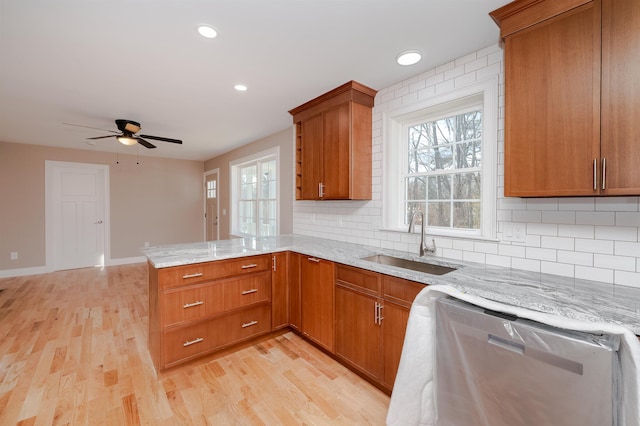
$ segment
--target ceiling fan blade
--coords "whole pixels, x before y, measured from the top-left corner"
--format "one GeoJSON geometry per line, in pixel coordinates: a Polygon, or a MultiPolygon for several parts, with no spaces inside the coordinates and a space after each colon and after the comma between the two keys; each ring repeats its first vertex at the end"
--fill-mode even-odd
{"type": "Polygon", "coordinates": [[[120,135],[108,135],[106,136],[102,136],[86,138],[86,139],[93,140],[99,139],[112,138],[119,136],[120,135]]]}
{"type": "Polygon", "coordinates": [[[92,127],[88,126],[81,125],[69,123],[62,123],[63,125],[67,125],[71,126],[87,128],[97,130],[106,131],[104,132],[120,133],[120,132],[112,130],[105,129],[92,127]]]}
{"type": "Polygon", "coordinates": [[[156,147],[156,146],[143,139],[139,137],[135,138],[137,139],[138,143],[149,149],[157,148],[156,147]]]}
{"type": "Polygon", "coordinates": [[[140,137],[148,138],[149,139],[167,142],[179,144],[182,144],[182,141],[177,139],[166,138],[162,137],[147,135],[140,135],[140,137]]]}

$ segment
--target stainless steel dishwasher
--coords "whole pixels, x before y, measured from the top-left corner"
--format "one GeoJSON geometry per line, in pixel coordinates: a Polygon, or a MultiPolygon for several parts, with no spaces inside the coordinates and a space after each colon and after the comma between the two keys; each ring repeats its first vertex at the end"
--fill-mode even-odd
{"type": "Polygon", "coordinates": [[[618,336],[598,335],[569,331],[481,308],[455,299],[441,298],[435,304],[435,321],[434,395],[437,426],[469,426],[473,425],[504,426],[526,425],[545,426],[575,425],[586,426],[617,425],[619,363],[617,351],[620,343],[618,336]]]}

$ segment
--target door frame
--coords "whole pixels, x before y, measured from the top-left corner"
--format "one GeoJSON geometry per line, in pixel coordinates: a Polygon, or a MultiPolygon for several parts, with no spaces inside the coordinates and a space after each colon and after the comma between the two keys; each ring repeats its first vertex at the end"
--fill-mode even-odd
{"type": "Polygon", "coordinates": [[[203,241],[207,241],[207,219],[206,215],[207,207],[207,188],[206,184],[207,176],[213,174],[217,174],[217,194],[216,213],[218,220],[216,226],[216,234],[220,240],[220,189],[221,187],[220,182],[221,176],[219,168],[215,168],[208,171],[204,172],[203,177],[203,210],[204,232],[203,241]]]}
{"type": "Polygon", "coordinates": [[[57,241],[54,241],[54,201],[52,186],[54,182],[53,174],[55,169],[91,169],[97,171],[102,175],[103,187],[103,206],[104,210],[103,214],[104,234],[103,238],[104,250],[104,265],[107,266],[111,263],[110,242],[110,215],[109,166],[101,164],[82,163],[45,160],[45,258],[46,260],[45,267],[48,272],[54,271],[54,258],[53,253],[55,249],[57,241]]]}

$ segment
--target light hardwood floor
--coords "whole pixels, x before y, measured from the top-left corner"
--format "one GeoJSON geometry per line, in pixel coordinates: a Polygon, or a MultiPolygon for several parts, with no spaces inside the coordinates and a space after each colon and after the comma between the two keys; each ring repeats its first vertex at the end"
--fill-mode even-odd
{"type": "Polygon", "coordinates": [[[269,425],[384,424],[389,397],[290,331],[237,349],[156,374],[147,349],[148,293],[145,263],[112,267],[82,269],[0,280],[0,333],[0,425],[218,425],[269,425]]]}

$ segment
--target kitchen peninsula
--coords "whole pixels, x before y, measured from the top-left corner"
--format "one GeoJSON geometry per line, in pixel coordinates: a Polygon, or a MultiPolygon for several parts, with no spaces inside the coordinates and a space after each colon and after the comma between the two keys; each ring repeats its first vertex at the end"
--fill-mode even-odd
{"type": "MultiPolygon", "coordinates": [[[[278,237],[248,238],[153,247],[143,249],[149,264],[150,297],[149,344],[156,368],[163,369],[268,332],[280,326],[296,328],[295,308],[287,309],[298,295],[295,286],[281,288],[271,287],[271,279],[279,273],[288,279],[298,272],[299,265],[290,264],[285,272],[282,265],[276,265],[276,255],[294,253],[305,261],[326,263],[331,295],[326,304],[336,303],[334,284],[358,280],[363,287],[368,287],[367,280],[382,279],[383,287],[386,279],[395,279],[414,286],[410,302],[422,285],[448,285],[467,294],[518,307],[581,321],[602,322],[623,325],[640,336],[640,289],[512,269],[432,257],[425,259],[409,253],[298,235],[287,235],[278,237]],[[362,258],[381,253],[396,257],[433,263],[454,268],[452,272],[439,276],[367,261],[362,258]],[[203,351],[191,349],[202,344],[214,321],[226,321],[232,317],[242,323],[242,332],[203,351]],[[180,310],[199,309],[208,304],[217,306],[214,310],[200,316],[175,317],[169,322],[170,310],[160,308],[171,297],[177,297],[180,310]],[[275,316],[277,298],[281,311],[283,299],[288,313],[283,321],[272,324],[269,316],[273,304],[275,316]],[[166,346],[172,344],[185,348],[187,352],[182,357],[166,346]],[[231,294],[236,290],[248,298],[246,303],[231,294]],[[195,328],[199,330],[192,336],[179,333],[195,328]],[[195,280],[178,285],[175,280],[195,280]],[[190,271],[195,266],[208,269],[190,271]],[[252,312],[247,318],[239,318],[247,312],[252,312]],[[185,291],[192,292],[187,298],[185,291]],[[352,280],[343,276],[356,277],[352,280]]],[[[339,323],[332,305],[328,311],[318,313],[325,323],[339,323]]],[[[382,321],[382,292],[376,300],[373,291],[368,291],[376,301],[376,324],[382,321]]],[[[302,331],[302,335],[334,353],[332,334],[327,345],[302,331]]]]}

